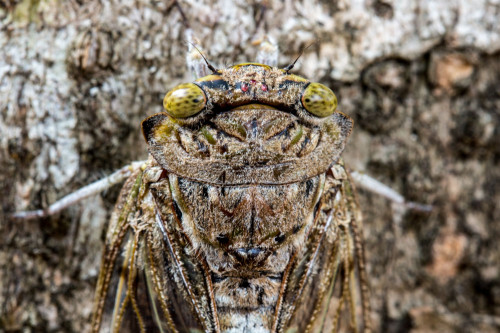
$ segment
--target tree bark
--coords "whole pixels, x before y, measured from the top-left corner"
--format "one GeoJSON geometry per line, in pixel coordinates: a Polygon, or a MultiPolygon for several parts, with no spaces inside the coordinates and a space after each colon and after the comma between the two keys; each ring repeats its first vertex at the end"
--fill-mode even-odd
{"type": "Polygon", "coordinates": [[[351,169],[369,174],[401,192],[407,199],[435,206],[430,214],[402,210],[379,196],[360,191],[375,330],[382,332],[500,332],[500,246],[500,167],[500,2],[492,0],[434,1],[403,0],[277,1],[179,1],[182,13],[174,2],[150,1],[58,1],[10,0],[0,2],[0,188],[3,194],[0,221],[0,332],[87,332],[105,230],[119,186],[52,217],[31,221],[11,221],[7,216],[15,211],[43,208],[59,198],[135,160],[148,156],[140,130],[140,120],[162,110],[162,97],[172,86],[192,80],[185,67],[185,31],[188,23],[211,61],[216,66],[254,61],[257,51],[251,42],[266,35],[278,40],[282,66],[289,64],[310,43],[293,72],[330,86],[339,97],[339,109],[355,119],[355,127],[343,157],[351,169]]]}

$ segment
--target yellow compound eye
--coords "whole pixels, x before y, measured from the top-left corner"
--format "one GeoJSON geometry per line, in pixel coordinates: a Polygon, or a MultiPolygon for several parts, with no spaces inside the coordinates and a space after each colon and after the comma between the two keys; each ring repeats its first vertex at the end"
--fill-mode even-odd
{"type": "Polygon", "coordinates": [[[196,114],[204,108],[206,104],[206,98],[202,89],[194,83],[188,83],[179,85],[167,93],[163,101],[163,105],[165,109],[172,117],[179,118],[185,118],[196,114]]]}
{"type": "Polygon", "coordinates": [[[303,93],[301,99],[302,104],[307,111],[318,117],[325,117],[329,116],[334,113],[337,106],[337,99],[335,95],[332,90],[325,86],[319,83],[310,83],[307,87],[303,93]]]}

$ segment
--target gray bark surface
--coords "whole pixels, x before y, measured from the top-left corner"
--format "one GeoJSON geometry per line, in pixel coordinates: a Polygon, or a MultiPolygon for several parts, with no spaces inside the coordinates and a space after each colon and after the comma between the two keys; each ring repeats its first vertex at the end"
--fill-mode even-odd
{"type": "MultiPolygon", "coordinates": [[[[305,45],[315,42],[300,59],[293,72],[330,86],[339,98],[339,109],[355,119],[355,127],[343,157],[351,169],[367,173],[402,193],[407,199],[434,205],[433,213],[403,212],[385,199],[360,190],[375,328],[382,332],[500,332],[500,166],[500,2],[495,0],[430,1],[407,0],[273,1],[202,1],[179,1],[189,23],[211,62],[217,66],[253,61],[258,50],[251,43],[266,34],[278,40],[281,66],[290,63],[305,45]]],[[[41,208],[135,160],[147,158],[146,147],[140,131],[140,120],[162,110],[162,97],[172,86],[193,80],[186,71],[185,23],[178,8],[167,1],[59,1],[10,0],[0,1],[0,187],[2,195],[0,218],[0,332],[87,332],[106,225],[119,189],[119,185],[53,217],[28,221],[11,221],[7,216],[15,211],[41,208]]]]}

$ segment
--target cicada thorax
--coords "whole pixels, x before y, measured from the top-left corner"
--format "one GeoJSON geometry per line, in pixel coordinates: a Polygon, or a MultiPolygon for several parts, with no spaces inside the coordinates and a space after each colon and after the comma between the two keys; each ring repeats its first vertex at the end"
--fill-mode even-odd
{"type": "Polygon", "coordinates": [[[338,326],[342,299],[332,300],[332,294],[346,294],[346,290],[337,290],[342,284],[335,278],[343,268],[342,261],[351,256],[345,241],[354,217],[349,215],[341,189],[347,178],[340,166],[341,175],[335,175],[330,171],[302,182],[278,185],[223,186],[198,182],[170,174],[165,179],[150,185],[160,218],[153,234],[157,239],[151,249],[153,253],[149,267],[164,268],[158,276],[157,293],[166,295],[165,299],[173,299],[177,305],[169,307],[174,326],[207,331],[237,332],[248,329],[252,332],[280,332],[293,328],[298,332],[317,331],[338,326]],[[199,321],[191,321],[196,315],[199,321]],[[190,326],[183,326],[190,321],[190,326]]]}
{"type": "Polygon", "coordinates": [[[324,175],[318,176],[302,182],[280,185],[255,185],[235,186],[213,185],[188,180],[173,175],[169,177],[177,216],[180,217],[183,228],[190,236],[194,251],[203,254],[211,277],[217,311],[222,330],[244,330],[249,325],[264,331],[271,331],[277,304],[286,270],[294,254],[302,247],[314,222],[324,182],[324,175]]]}
{"type": "Polygon", "coordinates": [[[158,292],[183,304],[176,307],[185,309],[180,313],[174,310],[169,314],[178,328],[196,313],[203,324],[200,328],[194,321],[188,329],[196,328],[208,331],[236,332],[248,329],[254,332],[271,332],[293,327],[302,331],[317,321],[322,314],[317,312],[328,305],[330,297],[326,296],[342,255],[338,250],[336,225],[332,222],[333,200],[341,183],[330,175],[322,174],[304,181],[290,184],[272,185],[222,186],[193,181],[170,174],[167,178],[151,186],[164,230],[155,233],[158,240],[152,250],[154,254],[150,267],[165,267],[164,274],[159,274],[158,292]]]}

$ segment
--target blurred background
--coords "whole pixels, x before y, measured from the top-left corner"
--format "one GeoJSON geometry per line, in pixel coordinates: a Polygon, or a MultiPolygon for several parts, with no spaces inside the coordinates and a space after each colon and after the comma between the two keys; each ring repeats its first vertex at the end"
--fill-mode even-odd
{"type": "Polygon", "coordinates": [[[186,69],[186,30],[189,25],[210,61],[217,67],[255,60],[259,41],[266,37],[276,40],[280,50],[280,67],[289,64],[305,46],[314,43],[300,58],[293,72],[330,86],[339,98],[339,109],[353,118],[356,123],[343,158],[351,169],[367,174],[401,192],[407,199],[434,206],[432,213],[405,212],[379,196],[360,190],[368,266],[372,294],[373,318],[377,332],[500,332],[500,164],[500,0],[424,1],[420,0],[260,1],[188,0],[170,1],[108,1],[0,0],[0,182],[2,209],[0,213],[0,332],[87,332],[106,225],[120,186],[88,199],[53,217],[28,221],[13,221],[6,218],[14,211],[43,208],[68,193],[105,176],[132,161],[148,157],[140,129],[141,119],[161,111],[163,95],[173,86],[193,79],[186,69]]]}

